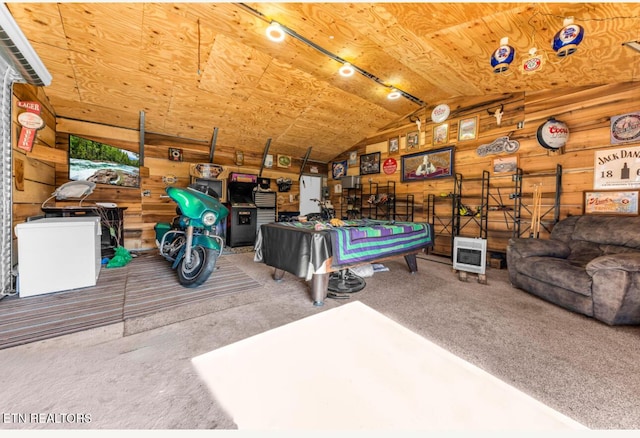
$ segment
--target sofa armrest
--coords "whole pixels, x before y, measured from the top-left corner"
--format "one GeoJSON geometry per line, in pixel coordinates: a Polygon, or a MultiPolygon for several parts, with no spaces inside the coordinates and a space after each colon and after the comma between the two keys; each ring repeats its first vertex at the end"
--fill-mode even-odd
{"type": "Polygon", "coordinates": [[[625,324],[640,324],[640,291],[638,287],[640,276],[640,253],[620,253],[597,257],[587,264],[586,269],[592,280],[592,293],[594,317],[610,325],[625,324]]]}
{"type": "Polygon", "coordinates": [[[625,253],[611,254],[598,257],[589,262],[586,266],[587,273],[592,276],[597,272],[601,270],[621,270],[629,272],[636,272],[640,273],[640,252],[638,253],[625,253]]]}
{"type": "Polygon", "coordinates": [[[510,251],[515,251],[521,257],[546,256],[560,258],[566,258],[570,255],[571,251],[570,247],[565,243],[561,241],[552,239],[515,238],[514,238],[509,240],[508,249],[510,251]]]}

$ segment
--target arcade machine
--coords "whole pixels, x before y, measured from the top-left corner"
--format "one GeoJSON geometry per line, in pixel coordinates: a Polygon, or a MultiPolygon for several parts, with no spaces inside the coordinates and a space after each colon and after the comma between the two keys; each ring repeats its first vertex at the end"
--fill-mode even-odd
{"type": "Polygon", "coordinates": [[[227,187],[228,195],[227,199],[230,212],[227,221],[227,245],[231,247],[246,246],[254,245],[256,237],[257,223],[257,209],[254,199],[254,191],[257,187],[258,183],[258,179],[257,175],[237,173],[231,172],[229,176],[227,187]]]}

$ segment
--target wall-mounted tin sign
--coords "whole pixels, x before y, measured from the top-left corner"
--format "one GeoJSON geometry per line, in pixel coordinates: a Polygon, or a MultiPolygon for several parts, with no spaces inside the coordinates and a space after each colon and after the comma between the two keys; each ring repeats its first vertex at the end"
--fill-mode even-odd
{"type": "Polygon", "coordinates": [[[18,101],[17,106],[26,110],[26,111],[18,115],[18,121],[22,127],[17,145],[17,147],[31,153],[34,143],[37,130],[41,129],[46,125],[40,116],[41,110],[41,106],[38,102],[28,101],[18,101]]]}
{"type": "Polygon", "coordinates": [[[388,175],[394,174],[397,170],[398,166],[396,159],[391,157],[386,159],[383,163],[383,172],[388,175]]]}
{"type": "Polygon", "coordinates": [[[550,118],[537,129],[537,139],[539,144],[546,149],[555,150],[559,149],[566,145],[569,137],[569,130],[566,124],[553,118],[550,118]]]}
{"type": "Polygon", "coordinates": [[[476,152],[478,156],[483,156],[496,154],[503,153],[514,153],[519,149],[520,145],[517,140],[511,140],[508,136],[504,136],[498,138],[489,144],[482,145],[477,148],[476,152]]]}
{"type": "Polygon", "coordinates": [[[610,132],[611,144],[631,142],[640,140],[640,112],[633,112],[635,113],[630,113],[611,117],[611,125],[610,132]]]}
{"type": "Polygon", "coordinates": [[[613,149],[607,149],[596,151],[594,158],[594,190],[615,190],[640,189],[640,146],[626,146],[613,149]]]}
{"type": "Polygon", "coordinates": [[[441,104],[436,106],[433,110],[431,115],[431,119],[436,123],[440,123],[444,121],[449,117],[450,113],[450,107],[446,104],[441,104]]]}

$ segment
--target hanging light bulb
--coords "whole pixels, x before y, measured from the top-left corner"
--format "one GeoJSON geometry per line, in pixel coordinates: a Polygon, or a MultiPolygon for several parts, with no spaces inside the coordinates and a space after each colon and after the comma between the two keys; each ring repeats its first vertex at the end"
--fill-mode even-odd
{"type": "Polygon", "coordinates": [[[392,88],[390,93],[387,95],[388,99],[393,100],[397,99],[402,96],[401,95],[401,94],[397,89],[393,88],[392,88]]]}
{"type": "Polygon", "coordinates": [[[266,30],[266,35],[269,40],[276,42],[282,42],[285,38],[285,33],[280,24],[274,21],[273,20],[266,30]]]}
{"type": "Polygon", "coordinates": [[[569,17],[564,19],[563,26],[564,26],[561,30],[557,32],[553,39],[552,47],[558,57],[562,58],[571,55],[577,50],[577,46],[582,42],[584,35],[584,28],[573,23],[573,17],[569,17]]]}
{"type": "Polygon", "coordinates": [[[515,49],[511,46],[508,45],[508,37],[503,37],[500,41],[500,47],[496,49],[491,58],[491,65],[493,68],[494,73],[503,73],[509,69],[509,65],[513,62],[515,55],[515,49]]]}
{"type": "Polygon", "coordinates": [[[344,77],[348,77],[352,76],[355,72],[355,70],[351,64],[347,62],[341,66],[339,70],[339,74],[344,77]]]}

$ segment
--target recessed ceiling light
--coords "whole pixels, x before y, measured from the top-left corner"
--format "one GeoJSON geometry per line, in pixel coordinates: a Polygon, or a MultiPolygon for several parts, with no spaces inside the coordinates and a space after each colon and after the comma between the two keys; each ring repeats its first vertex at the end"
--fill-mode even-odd
{"type": "Polygon", "coordinates": [[[640,52],[640,41],[628,41],[630,42],[626,42],[622,43],[623,45],[628,47],[636,51],[640,52]]]}
{"type": "Polygon", "coordinates": [[[276,42],[282,42],[285,38],[285,33],[280,24],[274,21],[266,28],[266,35],[269,40],[276,42]]]}
{"type": "Polygon", "coordinates": [[[396,89],[394,87],[388,95],[388,99],[393,100],[398,99],[400,96],[401,98],[401,93],[396,89]]]}
{"type": "Polygon", "coordinates": [[[355,70],[351,64],[349,63],[345,63],[339,68],[339,73],[341,76],[348,77],[352,76],[355,72],[355,70]]]}

